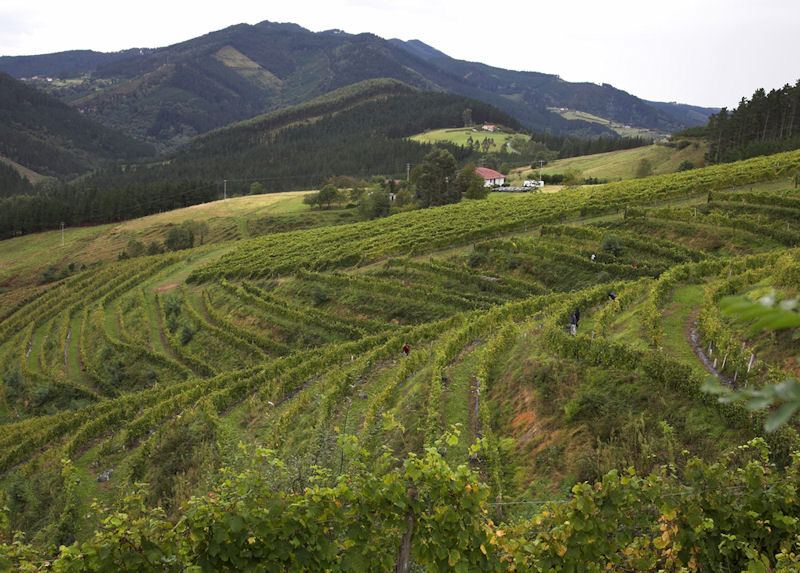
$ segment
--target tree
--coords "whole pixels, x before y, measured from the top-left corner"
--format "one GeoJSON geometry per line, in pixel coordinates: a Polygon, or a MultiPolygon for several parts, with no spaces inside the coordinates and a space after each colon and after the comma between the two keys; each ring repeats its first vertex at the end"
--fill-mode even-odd
{"type": "Polygon", "coordinates": [[[331,204],[340,200],[340,195],[338,189],[334,185],[330,184],[325,184],[319,192],[318,197],[318,201],[321,207],[322,203],[326,204],[328,209],[331,207],[331,204]]]}
{"type": "Polygon", "coordinates": [[[377,189],[363,194],[358,207],[359,212],[362,218],[367,219],[372,219],[387,216],[391,208],[391,202],[387,192],[382,189],[377,189]]]}
{"type": "Polygon", "coordinates": [[[566,186],[573,186],[582,185],[585,180],[581,171],[574,168],[568,168],[563,175],[563,184],[566,186]]]}
{"type": "Polygon", "coordinates": [[[196,221],[191,219],[183,222],[181,226],[187,229],[192,233],[193,237],[199,237],[199,244],[204,244],[204,238],[208,235],[209,231],[209,227],[207,222],[203,221],[196,221]]]}
{"type": "Polygon", "coordinates": [[[463,124],[464,122],[464,127],[471,127],[473,124],[472,116],[472,112],[471,108],[466,108],[462,114],[463,124]]]}
{"type": "Polygon", "coordinates": [[[180,226],[174,226],[170,229],[164,242],[165,247],[169,250],[174,251],[192,248],[194,243],[194,236],[192,232],[188,227],[182,225],[180,226]]]}
{"type": "Polygon", "coordinates": [[[449,151],[442,149],[435,149],[427,155],[414,174],[416,177],[417,193],[423,207],[427,207],[459,202],[461,198],[461,194],[455,184],[455,178],[456,160],[449,151]]]}
{"type": "Polygon", "coordinates": [[[266,191],[265,190],[264,186],[259,182],[253,182],[250,186],[250,194],[253,195],[262,194],[266,191]]]}
{"type": "Polygon", "coordinates": [[[395,197],[394,206],[400,208],[404,207],[413,203],[413,199],[407,187],[403,186],[397,192],[395,197]]]}
{"type": "Polygon", "coordinates": [[[488,196],[489,190],[485,186],[483,178],[477,174],[475,165],[471,163],[460,170],[456,178],[456,185],[460,193],[464,193],[467,198],[474,199],[483,199],[488,196]]]}
{"type": "Polygon", "coordinates": [[[124,252],[127,257],[132,258],[143,256],[145,253],[146,249],[145,245],[136,239],[132,237],[129,241],[124,252]]]}

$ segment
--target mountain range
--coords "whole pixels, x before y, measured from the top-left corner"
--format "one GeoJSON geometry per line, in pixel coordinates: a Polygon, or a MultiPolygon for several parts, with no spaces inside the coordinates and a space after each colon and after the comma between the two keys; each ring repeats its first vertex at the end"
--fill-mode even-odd
{"type": "Polygon", "coordinates": [[[716,109],[647,102],[607,84],[569,83],[552,74],[513,71],[455,59],[419,41],[386,40],[372,34],[351,35],[337,30],[315,33],[294,24],[264,22],[254,25],[236,25],[180,43],[156,49],[132,49],[110,54],[91,51],[75,51],[33,56],[0,57],[0,70],[52,94],[85,116],[137,140],[152,144],[162,152],[182,147],[198,135],[229,124],[297,104],[360,81],[379,78],[392,78],[422,90],[452,93],[487,102],[514,116],[527,129],[583,137],[614,136],[607,126],[596,123],[565,119],[547,108],[572,108],[621,123],[666,133],[701,123],[716,109]]]}

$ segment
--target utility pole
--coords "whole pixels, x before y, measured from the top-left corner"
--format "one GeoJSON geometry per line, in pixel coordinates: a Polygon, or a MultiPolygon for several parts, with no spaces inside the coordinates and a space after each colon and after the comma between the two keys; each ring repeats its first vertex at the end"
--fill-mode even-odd
{"type": "Polygon", "coordinates": [[[542,172],[543,160],[539,160],[540,168],[540,174],[539,181],[543,180],[542,179],[542,172]]]}
{"type": "Polygon", "coordinates": [[[227,191],[227,181],[225,178],[223,181],[223,200],[226,200],[227,196],[226,189],[227,191]]]}
{"type": "Polygon", "coordinates": [[[64,223],[62,220],[61,225],[61,231],[62,245],[63,247],[65,243],[64,238],[64,223]]]}
{"type": "Polygon", "coordinates": [[[410,172],[410,163],[407,163],[406,165],[406,169],[407,173],[406,180],[407,182],[409,180],[410,172]]]}

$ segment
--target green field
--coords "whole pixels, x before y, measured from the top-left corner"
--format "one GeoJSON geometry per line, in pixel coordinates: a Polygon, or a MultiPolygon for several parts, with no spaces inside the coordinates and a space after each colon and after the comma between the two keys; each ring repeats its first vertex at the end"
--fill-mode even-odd
{"type": "Polygon", "coordinates": [[[495,146],[490,149],[497,152],[508,141],[512,138],[514,134],[484,131],[479,127],[471,128],[456,128],[433,130],[422,133],[411,137],[412,140],[425,143],[448,142],[463,146],[467,145],[470,138],[475,142],[479,143],[486,139],[493,141],[495,146]]]}
{"type": "Polygon", "coordinates": [[[800,151],[748,161],[552,193],[505,194],[348,224],[350,209],[306,210],[300,193],[231,199],[117,225],[71,231],[69,252],[89,264],[67,277],[35,287],[37,272],[48,260],[65,261],[58,232],[4,242],[2,275],[7,284],[0,324],[0,502],[0,567],[34,569],[45,560],[64,570],[393,570],[411,521],[410,558],[417,570],[523,571],[561,567],[577,571],[592,562],[618,570],[714,570],[724,548],[727,570],[792,570],[800,536],[796,420],[769,434],[763,427],[766,413],[716,401],[700,388],[709,375],[754,390],[799,373],[795,328],[756,333],[721,311],[719,300],[731,294],[790,301],[800,296],[800,195],[794,186],[800,151]],[[209,223],[209,241],[195,249],[115,260],[130,236],[150,241],[186,219],[209,223]],[[24,541],[10,545],[5,532],[25,532],[24,541]],[[708,369],[699,357],[703,353],[719,363],[708,369]]]}

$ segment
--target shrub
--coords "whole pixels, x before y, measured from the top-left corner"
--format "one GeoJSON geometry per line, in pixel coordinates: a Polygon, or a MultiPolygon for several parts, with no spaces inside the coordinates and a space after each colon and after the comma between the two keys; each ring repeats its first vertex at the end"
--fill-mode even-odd
{"type": "Polygon", "coordinates": [[[614,256],[618,256],[621,252],[622,248],[619,239],[614,235],[606,235],[603,239],[601,243],[601,249],[605,252],[610,254],[614,256]]]}
{"type": "Polygon", "coordinates": [[[180,329],[178,337],[182,345],[187,345],[192,339],[194,335],[195,331],[194,324],[188,323],[183,323],[180,329]]]}
{"type": "Polygon", "coordinates": [[[486,263],[487,257],[485,253],[481,251],[472,251],[469,256],[468,261],[468,265],[473,268],[481,266],[486,263]]]}

